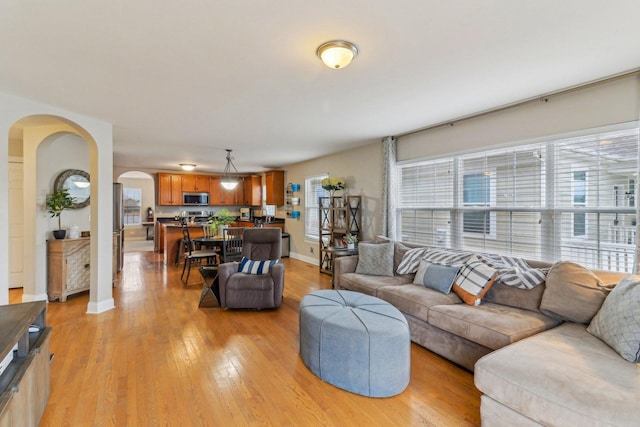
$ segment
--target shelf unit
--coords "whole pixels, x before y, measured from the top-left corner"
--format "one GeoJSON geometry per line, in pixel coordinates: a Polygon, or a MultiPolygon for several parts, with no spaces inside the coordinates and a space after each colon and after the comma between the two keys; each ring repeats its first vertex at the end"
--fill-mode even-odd
{"type": "Polygon", "coordinates": [[[342,246],[340,242],[344,235],[349,233],[356,236],[360,241],[361,237],[361,219],[362,197],[349,195],[344,197],[340,196],[326,197],[319,197],[319,264],[320,272],[333,275],[333,260],[338,256],[357,254],[357,249],[349,251],[347,248],[342,246]]]}
{"type": "Polygon", "coordinates": [[[289,183],[285,190],[285,200],[286,216],[289,218],[299,219],[300,215],[299,208],[300,202],[300,198],[296,194],[299,190],[299,185],[295,184],[289,183]]]}

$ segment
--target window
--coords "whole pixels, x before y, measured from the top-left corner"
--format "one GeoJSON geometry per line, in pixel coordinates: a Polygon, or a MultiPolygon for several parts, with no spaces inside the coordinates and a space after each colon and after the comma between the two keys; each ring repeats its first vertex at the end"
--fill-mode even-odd
{"type": "MultiPolygon", "coordinates": [[[[587,171],[573,171],[573,203],[574,207],[586,207],[587,171]]],[[[586,212],[573,212],[573,236],[575,237],[586,236],[586,212]]]]}
{"type": "Polygon", "coordinates": [[[124,206],[124,225],[141,225],[141,207],[142,191],[143,190],[139,189],[123,188],[124,206]]]}
{"type": "Polygon", "coordinates": [[[397,239],[430,245],[516,256],[553,262],[560,259],[572,260],[590,268],[613,271],[632,272],[636,249],[636,223],[635,192],[638,167],[639,134],[638,123],[630,123],[613,130],[591,133],[583,136],[561,139],[551,139],[535,143],[471,153],[433,160],[398,164],[398,231],[397,239]]]}
{"type": "Polygon", "coordinates": [[[328,192],[323,189],[321,185],[322,179],[327,178],[329,174],[324,174],[305,178],[305,238],[311,240],[317,241],[319,238],[319,208],[318,203],[319,197],[328,196],[328,192]]]}
{"type": "MultiPolygon", "coordinates": [[[[470,207],[485,208],[495,206],[495,187],[492,191],[491,171],[466,174],[463,177],[463,207],[470,207]]],[[[487,210],[480,210],[482,211],[463,212],[463,231],[466,233],[473,233],[490,236],[495,235],[495,213],[487,210]]]]}

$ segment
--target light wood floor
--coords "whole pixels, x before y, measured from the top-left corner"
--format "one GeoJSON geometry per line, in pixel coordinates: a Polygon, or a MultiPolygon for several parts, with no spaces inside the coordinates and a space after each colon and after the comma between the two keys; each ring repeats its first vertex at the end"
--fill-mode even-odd
{"type": "MultiPolygon", "coordinates": [[[[281,309],[270,311],[227,311],[216,308],[197,308],[201,287],[198,272],[194,270],[193,283],[186,289],[179,280],[180,270],[173,266],[164,267],[158,255],[152,252],[126,253],[121,285],[114,290],[116,309],[99,315],[86,315],[88,294],[71,296],[65,304],[56,302],[48,304],[47,321],[53,328],[51,349],[55,356],[51,371],[51,393],[41,426],[239,426],[250,425],[299,426],[363,426],[454,426],[479,425],[479,393],[474,387],[472,374],[413,343],[411,351],[411,382],[401,395],[383,399],[369,398],[346,392],[320,380],[305,367],[298,354],[298,309],[301,298],[310,291],[330,288],[329,276],[319,274],[317,267],[287,258],[284,300],[281,309]]],[[[21,290],[11,290],[11,302],[20,302],[21,290]]]]}

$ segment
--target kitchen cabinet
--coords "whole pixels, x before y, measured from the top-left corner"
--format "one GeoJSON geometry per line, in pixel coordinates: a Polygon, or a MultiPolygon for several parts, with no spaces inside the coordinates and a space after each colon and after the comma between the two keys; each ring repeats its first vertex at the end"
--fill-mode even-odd
{"type": "Polygon", "coordinates": [[[205,175],[181,175],[181,184],[182,192],[210,192],[210,177],[205,175]]]}
{"type": "Polygon", "coordinates": [[[13,358],[8,364],[0,376],[0,426],[37,426],[40,422],[49,398],[50,388],[50,344],[51,328],[46,326],[45,322],[46,310],[46,302],[42,301],[8,305],[0,307],[0,360],[4,360],[13,351],[13,358]],[[29,329],[32,325],[37,327],[36,331],[30,333],[29,329]],[[17,343],[17,351],[13,350],[17,343]]]}
{"type": "Polygon", "coordinates": [[[210,205],[215,206],[228,206],[237,205],[236,197],[237,189],[240,185],[233,190],[227,190],[222,187],[221,182],[222,176],[211,176],[210,179],[210,188],[209,192],[210,196],[210,205]]]}
{"type": "Polygon", "coordinates": [[[243,184],[243,196],[241,205],[252,206],[258,206],[262,205],[262,180],[260,176],[255,176],[251,176],[245,177],[243,184]]]}
{"type": "Polygon", "coordinates": [[[47,240],[48,264],[48,277],[47,290],[49,300],[57,300],[65,302],[68,296],[77,293],[90,290],[90,237],[85,238],[52,240],[47,240]]]}
{"type": "Polygon", "coordinates": [[[265,172],[266,196],[266,204],[280,206],[284,205],[285,194],[284,183],[284,171],[278,170],[273,170],[265,172]]]}
{"type": "Polygon", "coordinates": [[[182,175],[158,173],[158,204],[161,205],[178,206],[182,205],[182,175]]]}

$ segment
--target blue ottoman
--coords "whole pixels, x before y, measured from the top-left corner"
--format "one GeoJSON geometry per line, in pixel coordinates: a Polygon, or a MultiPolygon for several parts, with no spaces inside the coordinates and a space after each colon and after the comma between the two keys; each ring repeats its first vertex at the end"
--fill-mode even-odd
{"type": "Polygon", "coordinates": [[[370,397],[389,397],[400,393],[408,386],[410,375],[410,334],[407,321],[400,311],[388,303],[378,298],[352,291],[321,290],[305,295],[300,303],[299,318],[300,355],[305,365],[316,375],[328,383],[348,391],[370,397]]]}

